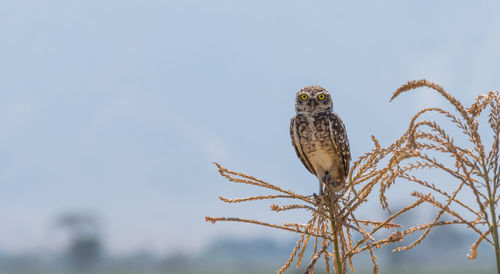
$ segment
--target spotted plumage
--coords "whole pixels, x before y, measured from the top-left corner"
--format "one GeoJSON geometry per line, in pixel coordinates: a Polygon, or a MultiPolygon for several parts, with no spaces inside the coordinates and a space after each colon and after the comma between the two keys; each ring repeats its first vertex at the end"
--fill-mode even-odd
{"type": "Polygon", "coordinates": [[[327,90],[319,86],[308,86],[303,88],[297,93],[295,103],[296,115],[291,119],[290,132],[292,143],[298,156],[306,168],[319,179],[320,187],[319,195],[323,193],[325,185],[333,185],[336,190],[344,185],[349,169],[351,156],[349,143],[345,127],[341,119],[333,110],[333,104],[331,96],[327,90]]]}

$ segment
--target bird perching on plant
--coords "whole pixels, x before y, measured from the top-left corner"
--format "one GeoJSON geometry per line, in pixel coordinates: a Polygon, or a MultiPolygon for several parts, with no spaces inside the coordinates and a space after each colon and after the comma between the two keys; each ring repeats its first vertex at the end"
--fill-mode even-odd
{"type": "Polygon", "coordinates": [[[345,127],[341,119],[337,113],[333,112],[333,104],[331,95],[327,90],[319,86],[306,86],[299,90],[296,95],[295,105],[296,115],[291,119],[290,130],[291,139],[297,155],[308,170],[319,179],[319,195],[322,195],[326,186],[333,186],[334,191],[339,190],[345,185],[351,159],[349,142],[345,127]]]}

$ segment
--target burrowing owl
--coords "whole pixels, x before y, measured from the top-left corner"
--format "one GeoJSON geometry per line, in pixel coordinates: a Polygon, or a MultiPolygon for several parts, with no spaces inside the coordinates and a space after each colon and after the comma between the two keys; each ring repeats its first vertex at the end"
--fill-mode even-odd
{"type": "Polygon", "coordinates": [[[319,86],[306,86],[297,93],[295,103],[296,116],[292,117],[290,127],[290,133],[293,145],[298,156],[306,168],[319,179],[319,194],[322,195],[325,185],[333,185],[335,190],[344,185],[348,173],[351,156],[349,143],[345,127],[341,119],[333,110],[333,103],[330,93],[325,89],[319,86]]]}

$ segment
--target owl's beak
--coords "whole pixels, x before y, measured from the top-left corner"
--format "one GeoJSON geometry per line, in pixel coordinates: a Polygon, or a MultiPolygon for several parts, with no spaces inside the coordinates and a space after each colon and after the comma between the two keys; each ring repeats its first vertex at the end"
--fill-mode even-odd
{"type": "Polygon", "coordinates": [[[308,101],[308,106],[311,107],[316,107],[318,104],[318,102],[314,99],[308,101]]]}

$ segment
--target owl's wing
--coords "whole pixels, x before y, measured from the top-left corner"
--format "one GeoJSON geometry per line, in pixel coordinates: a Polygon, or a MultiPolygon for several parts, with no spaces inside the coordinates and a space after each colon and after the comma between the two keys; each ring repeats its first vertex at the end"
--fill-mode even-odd
{"type": "Polygon", "coordinates": [[[299,135],[298,134],[298,129],[296,121],[296,116],[295,116],[291,118],[290,129],[290,134],[293,146],[299,159],[301,160],[303,164],[312,174],[316,175],[316,173],[313,168],[312,165],[303,151],[299,135]]]}
{"type": "Polygon", "coordinates": [[[329,116],[329,121],[330,137],[332,140],[333,144],[341,156],[343,161],[343,165],[345,174],[343,175],[347,176],[349,172],[351,158],[349,141],[345,127],[340,117],[333,111],[329,116]]]}

